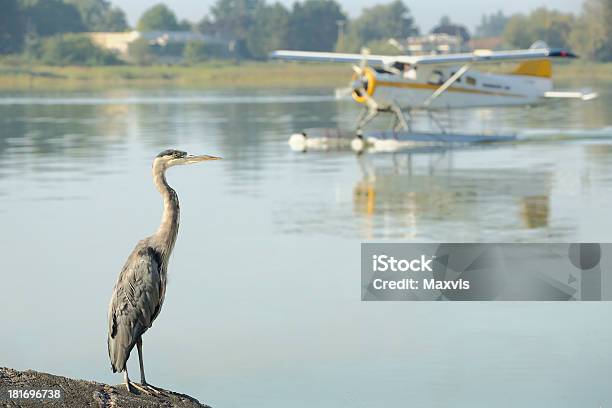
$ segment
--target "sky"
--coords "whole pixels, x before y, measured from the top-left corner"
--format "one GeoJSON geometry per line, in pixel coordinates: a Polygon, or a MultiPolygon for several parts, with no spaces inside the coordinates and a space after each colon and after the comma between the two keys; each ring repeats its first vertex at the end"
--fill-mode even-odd
{"type": "MultiPolygon", "coordinates": [[[[471,31],[479,23],[482,14],[489,14],[501,10],[506,14],[512,14],[518,12],[527,12],[540,6],[544,6],[567,12],[580,12],[582,0],[469,0],[438,0],[434,2],[421,0],[417,1],[404,0],[404,4],[408,6],[417,23],[423,32],[430,30],[439,20],[442,15],[446,14],[450,16],[452,21],[466,25],[471,31]]],[[[191,21],[199,21],[206,13],[215,0],[166,0],[165,2],[177,15],[181,19],[187,19],[191,21]]],[[[113,4],[118,5],[127,13],[130,22],[133,26],[144,10],[160,2],[162,0],[111,0],[113,4]]],[[[337,0],[351,17],[358,16],[363,8],[380,3],[387,3],[391,0],[337,0]]],[[[279,0],[285,5],[289,6],[295,1],[291,0],[279,0]]],[[[268,0],[269,4],[277,0],[268,0]]]]}

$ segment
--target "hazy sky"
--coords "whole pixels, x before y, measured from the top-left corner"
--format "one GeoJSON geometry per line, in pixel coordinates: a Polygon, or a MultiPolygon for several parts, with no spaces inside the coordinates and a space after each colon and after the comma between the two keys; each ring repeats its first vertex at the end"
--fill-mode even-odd
{"type": "MultiPolygon", "coordinates": [[[[434,26],[442,14],[448,14],[452,20],[466,25],[471,29],[479,23],[482,14],[494,12],[500,9],[507,14],[518,12],[524,12],[540,6],[546,6],[564,11],[579,12],[582,4],[582,0],[472,0],[438,0],[434,2],[421,0],[417,1],[404,0],[405,4],[409,7],[418,24],[422,30],[428,30],[434,26]]],[[[208,11],[209,7],[216,0],[166,0],[165,3],[173,9],[181,19],[185,18],[192,21],[200,20],[208,11]]],[[[113,3],[121,7],[128,15],[130,23],[134,24],[142,12],[151,6],[160,2],[160,0],[112,0],[113,3]]],[[[358,15],[362,8],[380,3],[387,3],[391,0],[338,0],[345,12],[352,16],[358,15]]],[[[294,0],[279,0],[286,5],[291,5],[294,0]]],[[[269,4],[276,0],[267,0],[269,4]]]]}

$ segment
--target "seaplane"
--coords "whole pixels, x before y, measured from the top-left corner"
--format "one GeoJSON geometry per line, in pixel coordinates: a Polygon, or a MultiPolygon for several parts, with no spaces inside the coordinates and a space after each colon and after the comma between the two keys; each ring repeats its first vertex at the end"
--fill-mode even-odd
{"type": "Polygon", "coordinates": [[[570,50],[549,48],[543,41],[538,41],[528,49],[502,51],[480,50],[465,53],[410,56],[371,55],[366,48],[360,54],[282,50],[273,51],[269,56],[273,59],[306,62],[331,62],[352,64],[353,74],[348,89],[354,101],[363,106],[354,129],[308,129],[292,135],[289,142],[292,149],[305,151],[310,145],[333,144],[340,147],[348,145],[359,152],[378,142],[387,141],[399,146],[451,144],[464,144],[515,140],[517,135],[497,135],[450,133],[436,118],[435,113],[443,110],[486,107],[529,106],[540,104],[553,99],[575,99],[586,101],[597,97],[596,93],[588,91],[562,91],[554,89],[552,78],[552,61],[578,58],[570,50]],[[416,111],[425,111],[440,130],[435,133],[412,130],[412,113],[416,111]],[[393,114],[394,120],[389,129],[367,131],[363,128],[381,113],[393,114]],[[517,66],[509,73],[478,71],[475,66],[515,62],[517,66]]]}

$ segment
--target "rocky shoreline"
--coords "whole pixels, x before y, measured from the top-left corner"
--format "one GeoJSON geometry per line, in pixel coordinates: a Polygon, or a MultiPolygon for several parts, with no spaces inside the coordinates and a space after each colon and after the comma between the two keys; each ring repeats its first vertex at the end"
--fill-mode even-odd
{"type": "Polygon", "coordinates": [[[118,408],[147,407],[187,407],[210,408],[194,398],[187,395],[161,390],[161,395],[150,395],[142,393],[128,393],[123,385],[114,386],[90,381],[78,380],[30,370],[24,371],[19,371],[4,367],[0,367],[0,407],[84,407],[107,408],[114,407],[118,408]],[[30,392],[35,392],[35,390],[49,390],[43,399],[18,398],[17,393],[30,392]],[[60,390],[61,398],[55,398],[50,391],[60,390]],[[13,391],[13,399],[7,390],[19,390],[17,392],[13,391]]]}

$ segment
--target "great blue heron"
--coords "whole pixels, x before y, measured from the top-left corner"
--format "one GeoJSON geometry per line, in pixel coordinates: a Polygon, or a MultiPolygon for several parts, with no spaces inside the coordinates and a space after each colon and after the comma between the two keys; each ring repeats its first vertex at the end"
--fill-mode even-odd
{"type": "Polygon", "coordinates": [[[177,193],[167,184],[165,172],[168,168],[177,165],[196,163],[207,160],[216,160],[221,158],[207,155],[195,156],[176,150],[165,150],[156,156],[152,165],[153,180],[163,199],[164,209],[160,226],[154,234],[140,241],[129,256],[116,282],[109,306],[108,317],[109,330],[108,337],[108,350],[113,372],[124,372],[124,382],[129,392],[133,392],[132,386],[146,393],[149,391],[158,392],[155,388],[147,384],[143,365],[142,344],[142,335],[149,329],[161,310],[166,290],[168,261],[176,240],[179,226],[179,203],[177,193]],[[138,351],[142,387],[130,382],[126,363],[135,344],[138,351]]]}

